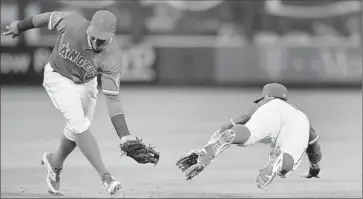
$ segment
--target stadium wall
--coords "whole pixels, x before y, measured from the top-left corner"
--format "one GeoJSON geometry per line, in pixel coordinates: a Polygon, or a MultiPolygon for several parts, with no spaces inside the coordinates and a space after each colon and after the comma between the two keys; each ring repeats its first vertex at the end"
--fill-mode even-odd
{"type": "MultiPolygon", "coordinates": [[[[193,85],[216,86],[230,85],[239,86],[257,86],[272,81],[281,82],[291,86],[308,87],[334,87],[338,86],[361,87],[362,79],[362,48],[358,45],[350,45],[341,43],[328,45],[314,44],[309,45],[283,44],[279,45],[251,44],[235,47],[231,46],[217,47],[195,47],[159,46],[143,45],[135,46],[133,50],[128,50],[123,56],[123,84],[171,85],[193,85]]],[[[1,46],[1,84],[30,85],[41,85],[44,66],[48,60],[52,47],[48,46],[1,46]]]]}

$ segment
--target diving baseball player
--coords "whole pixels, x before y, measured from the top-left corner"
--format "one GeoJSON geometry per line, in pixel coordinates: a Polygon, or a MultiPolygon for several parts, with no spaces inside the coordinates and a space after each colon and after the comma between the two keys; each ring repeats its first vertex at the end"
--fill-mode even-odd
{"type": "Polygon", "coordinates": [[[264,188],[278,175],[284,178],[298,167],[305,152],[310,162],[310,169],[305,178],[319,177],[320,167],[319,163],[322,157],[320,146],[318,142],[319,137],[311,125],[306,115],[296,106],[291,103],[287,100],[287,90],[285,86],[275,83],[271,83],[264,86],[261,97],[253,102],[256,103],[248,113],[232,119],[212,135],[207,144],[200,149],[194,150],[179,159],[176,164],[186,175],[187,180],[191,179],[202,171],[215,158],[232,144],[243,147],[250,146],[258,142],[268,144],[272,147],[269,157],[268,163],[257,173],[256,184],[258,188],[264,188]]]}
{"type": "Polygon", "coordinates": [[[56,11],[39,14],[20,21],[15,21],[6,27],[7,31],[2,34],[14,37],[29,29],[45,27],[60,33],[48,62],[44,69],[44,78],[43,85],[54,105],[64,116],[66,123],[59,146],[55,153],[48,152],[43,154],[42,163],[47,167],[47,183],[50,193],[54,195],[63,195],[60,191],[60,179],[64,161],[77,145],[87,159],[97,171],[107,192],[112,195],[116,193],[121,187],[121,183],[113,177],[103,163],[97,142],[89,130],[95,109],[98,91],[97,84],[97,76],[100,75],[102,86],[102,90],[105,95],[109,114],[113,125],[120,139],[121,152],[141,163],[157,163],[160,155],[150,147],[145,146],[138,138],[131,136],[126,122],[119,95],[119,90],[121,67],[121,54],[113,37],[115,33],[117,20],[116,16],[110,12],[102,10],[94,14],[91,21],[76,13],[72,13],[56,11]]]}

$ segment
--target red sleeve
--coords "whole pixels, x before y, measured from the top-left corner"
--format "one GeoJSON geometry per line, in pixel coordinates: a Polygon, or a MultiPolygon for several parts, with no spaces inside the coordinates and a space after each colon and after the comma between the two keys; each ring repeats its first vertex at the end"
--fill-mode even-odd
{"type": "Polygon", "coordinates": [[[231,118],[231,123],[232,121],[233,125],[240,124],[245,125],[243,124],[247,123],[252,116],[258,108],[259,108],[270,101],[274,99],[275,98],[266,98],[260,101],[256,104],[253,105],[246,113],[232,119],[231,118]]]}
{"type": "Polygon", "coordinates": [[[121,65],[116,62],[112,60],[107,60],[104,64],[102,68],[101,80],[102,86],[102,90],[105,94],[112,95],[118,95],[119,93],[120,80],[121,72],[121,65]]]}
{"type": "Polygon", "coordinates": [[[316,132],[314,128],[313,129],[311,125],[310,127],[309,140],[309,145],[310,145],[316,142],[319,138],[319,136],[316,132]]]}
{"type": "Polygon", "coordinates": [[[48,29],[51,30],[55,30],[61,33],[65,33],[69,27],[73,24],[79,24],[79,22],[83,22],[87,21],[84,17],[76,13],[69,12],[65,12],[55,11],[50,14],[50,16],[48,25],[48,29]]]}

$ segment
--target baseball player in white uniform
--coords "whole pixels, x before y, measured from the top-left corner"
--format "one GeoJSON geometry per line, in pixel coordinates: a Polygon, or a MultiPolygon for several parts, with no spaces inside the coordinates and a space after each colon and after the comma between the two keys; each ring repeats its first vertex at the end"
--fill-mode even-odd
{"type": "Polygon", "coordinates": [[[199,149],[194,150],[182,157],[177,162],[177,166],[185,173],[188,180],[200,173],[214,159],[232,144],[244,147],[253,145],[258,142],[269,144],[272,148],[270,154],[268,163],[257,173],[256,184],[258,188],[264,188],[278,175],[283,178],[287,176],[298,167],[305,152],[307,153],[310,164],[310,169],[305,178],[319,177],[320,167],[319,163],[322,155],[318,141],[319,137],[311,125],[307,116],[298,107],[287,101],[287,90],[285,86],[277,83],[271,83],[264,86],[261,97],[254,101],[256,104],[248,113],[232,119],[213,134],[205,146],[199,149]]]}

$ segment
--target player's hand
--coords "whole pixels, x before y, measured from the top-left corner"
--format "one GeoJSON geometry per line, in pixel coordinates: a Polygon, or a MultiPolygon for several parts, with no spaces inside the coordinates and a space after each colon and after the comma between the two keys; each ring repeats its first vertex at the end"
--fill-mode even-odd
{"type": "Polygon", "coordinates": [[[319,177],[320,169],[320,165],[317,163],[311,163],[309,171],[310,172],[302,177],[304,177],[308,179],[315,178],[321,178],[319,177]]]}
{"type": "Polygon", "coordinates": [[[5,27],[7,31],[3,32],[4,37],[5,36],[7,36],[11,35],[13,39],[14,38],[18,36],[19,36],[20,32],[19,27],[19,21],[14,21],[9,24],[11,25],[8,25],[5,27]]]}

